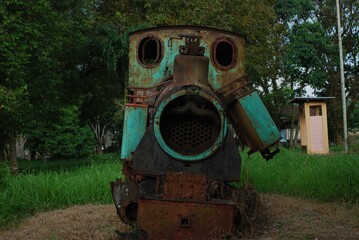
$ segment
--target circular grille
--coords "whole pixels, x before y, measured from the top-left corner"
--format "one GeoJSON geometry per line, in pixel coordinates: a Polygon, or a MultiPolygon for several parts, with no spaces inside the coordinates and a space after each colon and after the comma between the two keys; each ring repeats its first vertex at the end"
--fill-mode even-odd
{"type": "Polygon", "coordinates": [[[197,155],[211,148],[215,143],[219,136],[221,128],[221,118],[215,106],[208,100],[200,96],[186,95],[177,98],[168,104],[163,111],[160,120],[160,131],[163,139],[170,148],[179,153],[185,155],[197,155]]]}

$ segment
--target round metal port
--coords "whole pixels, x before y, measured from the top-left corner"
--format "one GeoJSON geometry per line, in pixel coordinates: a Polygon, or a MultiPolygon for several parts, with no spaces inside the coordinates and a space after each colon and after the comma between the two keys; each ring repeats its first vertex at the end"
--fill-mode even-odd
{"type": "Polygon", "coordinates": [[[216,98],[202,91],[194,92],[182,90],[173,94],[162,102],[158,108],[155,117],[155,134],[157,139],[163,150],[175,158],[181,160],[185,160],[192,161],[204,159],[214,153],[220,147],[226,128],[225,119],[223,115],[223,110],[221,105],[216,98]]]}
{"type": "Polygon", "coordinates": [[[156,37],[152,36],[149,36],[144,38],[139,42],[138,49],[138,61],[145,67],[149,68],[154,67],[160,63],[162,59],[163,54],[162,53],[162,44],[161,40],[156,37]]]}
{"type": "Polygon", "coordinates": [[[228,70],[232,68],[233,68],[237,61],[237,50],[234,43],[229,39],[227,38],[219,38],[214,42],[212,50],[212,61],[215,67],[221,70],[228,70]]]}

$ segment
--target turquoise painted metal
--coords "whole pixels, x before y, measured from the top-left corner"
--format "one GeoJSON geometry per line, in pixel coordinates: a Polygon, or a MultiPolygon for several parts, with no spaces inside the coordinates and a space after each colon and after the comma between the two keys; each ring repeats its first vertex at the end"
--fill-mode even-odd
{"type": "Polygon", "coordinates": [[[216,152],[222,145],[224,139],[227,133],[227,118],[223,116],[224,110],[222,104],[213,96],[209,94],[198,88],[191,88],[184,90],[180,90],[172,94],[161,103],[158,107],[156,111],[154,123],[154,130],[155,136],[158,142],[163,150],[174,158],[184,161],[188,161],[190,162],[195,161],[202,160],[210,156],[216,152]],[[195,155],[188,155],[182,154],[168,146],[162,135],[160,130],[161,122],[161,117],[167,105],[176,99],[182,96],[192,96],[199,96],[207,100],[213,104],[217,110],[220,117],[221,123],[221,128],[217,138],[214,144],[206,150],[195,155]]]}
{"type": "MultiPolygon", "coordinates": [[[[211,29],[200,27],[164,27],[158,28],[141,30],[130,34],[129,69],[129,80],[128,85],[145,90],[136,94],[143,95],[147,90],[147,94],[152,93],[146,89],[154,88],[163,82],[167,78],[174,74],[174,65],[176,56],[178,56],[180,47],[186,44],[183,32],[188,36],[192,35],[200,38],[200,47],[204,47],[204,52],[203,56],[209,58],[208,67],[208,74],[207,83],[210,89],[219,96],[224,95],[236,88],[235,84],[227,90],[224,90],[227,84],[245,75],[244,65],[245,37],[234,33],[216,29],[211,29]],[[153,39],[157,45],[157,60],[154,64],[150,63],[143,63],[139,54],[144,49],[141,49],[141,43],[153,39]],[[214,56],[221,53],[216,51],[215,47],[222,42],[233,46],[232,62],[229,67],[224,67],[220,65],[214,56]]],[[[279,132],[258,94],[259,93],[253,92],[247,96],[248,88],[245,93],[238,93],[237,99],[232,99],[236,104],[231,103],[227,108],[227,116],[232,124],[237,133],[251,149],[251,152],[262,151],[267,148],[278,142],[279,132]]],[[[208,153],[210,156],[211,150],[202,155],[194,156],[179,155],[178,153],[172,151],[165,143],[157,131],[155,126],[156,138],[164,150],[173,157],[177,159],[183,159],[187,161],[194,161],[204,158],[208,153]]],[[[123,143],[121,157],[125,159],[130,159],[130,152],[134,150],[140,139],[143,135],[144,130],[142,126],[139,131],[133,132],[134,136],[127,136],[136,140],[123,143]]],[[[127,108],[124,116],[131,115],[132,108],[127,108]]],[[[146,104],[150,105],[156,103],[137,102],[131,101],[136,104],[146,104]]],[[[125,125],[124,131],[129,132],[136,130],[125,130],[131,125],[125,125]]],[[[225,107],[226,103],[221,100],[221,108],[225,107]]],[[[143,119],[141,119],[139,124],[143,124],[143,119]]],[[[142,113],[142,117],[146,114],[142,113]]]]}
{"type": "Polygon", "coordinates": [[[142,138],[145,133],[147,126],[147,122],[148,106],[125,106],[125,112],[123,132],[122,140],[121,155],[121,159],[131,159],[131,153],[134,152],[138,144],[142,138]]]}
{"type": "MultiPolygon", "coordinates": [[[[269,113],[259,96],[257,91],[254,91],[249,94],[242,97],[238,100],[241,105],[243,109],[243,113],[248,119],[251,124],[244,127],[249,128],[253,128],[256,134],[260,141],[257,147],[263,146],[263,148],[270,146],[274,143],[276,143],[280,137],[280,133],[278,129],[272,119],[269,113]]],[[[262,148],[258,150],[263,150],[262,148]]]]}
{"type": "Polygon", "coordinates": [[[208,65],[209,71],[208,82],[212,89],[216,90],[222,87],[228,81],[244,74],[244,66],[245,61],[244,57],[245,45],[245,38],[238,34],[221,30],[202,27],[197,27],[193,28],[189,27],[173,27],[169,28],[163,27],[164,28],[147,29],[135,32],[130,35],[129,60],[129,86],[150,87],[157,85],[166,77],[170,76],[173,72],[174,59],[178,52],[179,47],[185,44],[185,37],[179,37],[185,30],[186,34],[199,36],[201,40],[200,46],[205,48],[204,56],[208,57],[210,60],[213,50],[213,43],[218,40],[225,40],[235,43],[235,55],[236,57],[234,67],[224,71],[218,68],[212,59],[208,65]],[[145,38],[155,38],[159,40],[161,45],[161,51],[162,57],[158,64],[156,64],[149,66],[144,66],[138,59],[138,53],[139,43],[145,38]]]}
{"type": "Polygon", "coordinates": [[[119,180],[111,183],[112,195],[119,216],[126,224],[136,224],[139,235],[132,235],[137,239],[192,239],[207,238],[203,234],[214,229],[231,236],[240,233],[242,216],[251,213],[242,213],[247,207],[239,210],[234,206],[246,204],[247,200],[238,197],[241,193],[227,184],[233,181],[239,181],[241,173],[241,159],[237,146],[239,141],[250,148],[249,154],[258,151],[269,161],[279,151],[277,144],[280,138],[279,132],[262,101],[245,74],[244,66],[245,36],[223,30],[203,27],[173,26],[140,30],[130,34],[129,57],[129,80],[127,88],[121,157],[123,161],[122,170],[126,180],[119,180]],[[217,213],[221,213],[222,220],[218,221],[217,213]]]}

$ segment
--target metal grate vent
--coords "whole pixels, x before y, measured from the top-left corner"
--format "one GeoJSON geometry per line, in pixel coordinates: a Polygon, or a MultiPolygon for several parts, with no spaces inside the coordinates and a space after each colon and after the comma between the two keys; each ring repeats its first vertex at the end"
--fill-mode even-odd
{"type": "Polygon", "coordinates": [[[213,146],[219,136],[221,124],[219,113],[213,104],[209,101],[201,97],[192,95],[190,96],[182,96],[177,98],[167,105],[162,114],[160,126],[161,135],[168,146],[178,153],[185,155],[197,155],[207,150],[213,146]]]}

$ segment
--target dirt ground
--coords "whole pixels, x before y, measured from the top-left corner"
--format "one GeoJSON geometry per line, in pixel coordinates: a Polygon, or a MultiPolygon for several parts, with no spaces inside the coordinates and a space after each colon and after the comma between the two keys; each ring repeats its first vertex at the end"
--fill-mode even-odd
{"type": "MultiPolygon", "coordinates": [[[[353,205],[333,203],[326,203],[276,195],[261,195],[261,202],[263,203],[267,220],[263,224],[261,231],[257,231],[251,239],[318,239],[359,239],[359,205],[353,205]]],[[[36,214],[36,215],[22,221],[15,227],[0,230],[0,239],[58,240],[99,239],[113,240],[118,239],[114,233],[116,229],[124,231],[128,228],[117,218],[113,205],[86,205],[84,206],[76,206],[71,208],[36,214]]]]}

